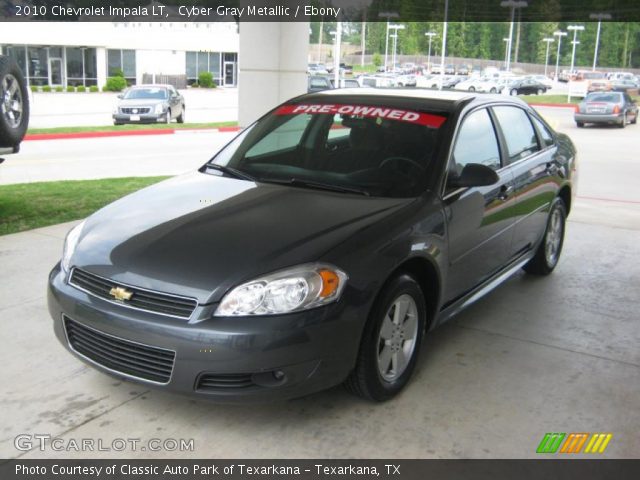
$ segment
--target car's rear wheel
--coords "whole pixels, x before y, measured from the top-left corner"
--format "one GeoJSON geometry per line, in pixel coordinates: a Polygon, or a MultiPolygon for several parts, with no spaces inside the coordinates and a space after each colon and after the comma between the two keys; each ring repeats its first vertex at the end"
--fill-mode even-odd
{"type": "Polygon", "coordinates": [[[496,93],[497,91],[498,90],[494,87],[493,86],[490,90],[490,93],[496,93]]]}
{"type": "Polygon", "coordinates": [[[559,260],[563,245],[566,219],[566,207],[563,200],[559,197],[556,197],[551,206],[543,239],[538,248],[534,257],[524,266],[524,270],[528,273],[538,275],[548,275],[554,270],[559,260]]]}
{"type": "Polygon", "coordinates": [[[476,88],[475,90],[475,87],[471,86],[472,87],[469,87],[468,91],[473,92],[475,92],[476,88]]]}
{"type": "Polygon", "coordinates": [[[515,89],[511,89],[510,94],[512,96],[516,96],[518,95],[518,91],[515,89]]]}
{"type": "Polygon", "coordinates": [[[628,114],[624,113],[620,123],[618,124],[619,128],[625,128],[627,123],[627,115],[628,114]]]}
{"type": "Polygon", "coordinates": [[[15,61],[11,57],[0,56],[0,147],[13,147],[19,145],[25,134],[28,126],[29,116],[29,100],[27,87],[23,75],[15,61]]]}
{"type": "Polygon", "coordinates": [[[408,382],[415,367],[426,322],[426,307],[424,297],[418,283],[410,275],[402,274],[393,278],[385,287],[374,304],[363,333],[355,368],[345,383],[348,390],[362,397],[379,402],[387,400],[399,393],[408,382]]]}
{"type": "Polygon", "coordinates": [[[537,95],[541,95],[545,93],[545,90],[543,89],[538,89],[537,91],[537,95]]]}
{"type": "Polygon", "coordinates": [[[579,128],[583,128],[585,124],[583,123],[585,122],[576,122],[577,127],[579,128]]]}
{"type": "Polygon", "coordinates": [[[630,123],[633,124],[637,124],[637,121],[638,113],[636,112],[633,118],[630,123]]]}
{"type": "Polygon", "coordinates": [[[185,107],[183,104],[180,115],[177,118],[177,122],[181,124],[184,123],[185,119],[185,107]]]}

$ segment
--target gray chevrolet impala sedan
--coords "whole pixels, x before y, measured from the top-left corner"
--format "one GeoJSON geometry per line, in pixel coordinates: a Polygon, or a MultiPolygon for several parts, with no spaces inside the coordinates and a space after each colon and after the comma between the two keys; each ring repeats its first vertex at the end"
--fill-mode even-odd
{"type": "Polygon", "coordinates": [[[388,400],[408,385],[424,336],[522,268],[532,275],[550,275],[560,260],[567,217],[576,188],[576,151],[568,137],[555,132],[535,111],[518,99],[495,95],[408,90],[339,89],[300,96],[281,105],[244,130],[197,171],[161,182],[125,197],[96,212],[69,232],[61,259],[49,276],[48,302],[57,338],[73,355],[104,373],[162,389],[222,401],[261,401],[297,397],[344,383],[350,391],[374,401],[388,400]]]}

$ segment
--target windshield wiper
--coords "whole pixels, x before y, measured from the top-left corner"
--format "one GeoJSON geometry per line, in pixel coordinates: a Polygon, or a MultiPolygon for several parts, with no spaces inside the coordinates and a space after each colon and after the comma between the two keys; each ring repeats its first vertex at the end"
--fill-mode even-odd
{"type": "Polygon", "coordinates": [[[242,171],[234,168],[213,163],[207,163],[206,166],[207,168],[211,168],[219,171],[230,176],[240,179],[256,182],[258,181],[258,179],[249,174],[242,171]]]}
{"type": "Polygon", "coordinates": [[[337,192],[358,194],[366,196],[371,196],[368,191],[354,187],[350,187],[313,181],[305,180],[293,177],[289,179],[261,179],[262,182],[267,183],[272,183],[318,189],[337,192]]]}

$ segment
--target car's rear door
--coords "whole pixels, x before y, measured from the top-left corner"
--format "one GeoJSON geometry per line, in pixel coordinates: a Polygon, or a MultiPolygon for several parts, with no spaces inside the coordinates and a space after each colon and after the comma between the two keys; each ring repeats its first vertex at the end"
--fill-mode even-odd
{"type": "Polygon", "coordinates": [[[514,177],[508,168],[504,168],[503,161],[494,122],[487,108],[481,108],[466,115],[462,121],[457,134],[449,161],[449,178],[459,175],[466,164],[473,163],[485,164],[497,171],[500,181],[494,185],[459,189],[447,189],[443,198],[448,222],[449,264],[445,297],[447,301],[452,301],[470,290],[504,266],[508,260],[511,249],[512,226],[514,222],[513,213],[515,201],[512,195],[514,177]]]}
{"type": "Polygon", "coordinates": [[[505,105],[492,107],[504,148],[509,170],[513,173],[516,199],[514,235],[512,245],[512,256],[516,257],[535,246],[545,230],[549,207],[558,190],[561,165],[556,159],[557,147],[555,139],[549,128],[539,118],[518,106],[505,105]]]}

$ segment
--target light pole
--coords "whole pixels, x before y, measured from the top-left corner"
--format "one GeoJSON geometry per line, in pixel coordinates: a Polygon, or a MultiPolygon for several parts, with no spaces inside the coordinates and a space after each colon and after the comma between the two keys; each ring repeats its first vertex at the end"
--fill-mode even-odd
{"type": "Polygon", "coordinates": [[[508,58],[507,60],[510,43],[510,39],[508,38],[503,38],[503,40],[505,43],[505,57],[504,62],[505,70],[508,70],[507,66],[508,58]]]}
{"type": "Polygon", "coordinates": [[[429,39],[428,48],[428,52],[427,69],[430,73],[430,62],[431,50],[432,40],[436,33],[431,31],[430,32],[426,32],[425,34],[429,39]]]}
{"type": "Polygon", "coordinates": [[[574,32],[574,34],[572,44],[572,50],[571,65],[570,72],[573,72],[574,68],[575,58],[576,45],[580,43],[577,39],[577,32],[579,31],[583,31],[585,27],[582,25],[570,25],[566,28],[574,32]]]}
{"type": "Polygon", "coordinates": [[[445,0],[444,18],[443,25],[442,43],[441,60],[441,70],[440,75],[439,90],[442,90],[444,82],[445,62],[446,49],[447,37],[448,15],[448,4],[449,0],[445,0]]]}
{"type": "Polygon", "coordinates": [[[333,71],[336,88],[339,86],[340,72],[341,37],[342,30],[341,26],[342,22],[338,21],[336,24],[336,31],[331,31],[330,33],[334,38],[334,71],[333,71]]]}
{"type": "Polygon", "coordinates": [[[567,32],[559,31],[554,31],[553,35],[558,37],[558,44],[556,61],[555,76],[555,80],[557,83],[558,79],[558,74],[560,55],[561,43],[562,37],[567,36],[567,32]]]}
{"type": "Polygon", "coordinates": [[[393,30],[394,33],[389,36],[394,39],[393,51],[392,60],[392,69],[394,69],[395,68],[396,58],[397,40],[398,36],[398,31],[401,30],[405,29],[405,26],[401,24],[392,24],[388,26],[388,30],[393,30]]]}
{"type": "Polygon", "coordinates": [[[601,24],[602,20],[609,20],[612,18],[610,14],[606,13],[599,13],[597,14],[590,14],[590,19],[598,20],[598,24],[597,31],[595,46],[593,64],[592,71],[595,71],[597,63],[598,51],[599,47],[599,43],[601,28],[601,24]]]}
{"type": "Polygon", "coordinates": [[[547,76],[548,61],[549,57],[550,44],[555,41],[552,37],[547,37],[542,40],[546,43],[546,45],[545,64],[544,75],[547,76]]]}
{"type": "Polygon", "coordinates": [[[399,14],[396,12],[379,12],[378,17],[387,19],[386,26],[385,43],[385,47],[384,68],[386,73],[387,68],[388,60],[387,62],[388,56],[388,43],[389,39],[390,19],[393,18],[398,18],[399,14]]]}
{"type": "Polygon", "coordinates": [[[502,7],[511,9],[510,20],[510,25],[508,42],[507,47],[507,53],[506,66],[505,68],[508,72],[510,69],[511,49],[513,34],[514,22],[515,10],[518,8],[523,8],[528,6],[527,1],[521,0],[504,0],[500,3],[501,7],[502,7]]]}

